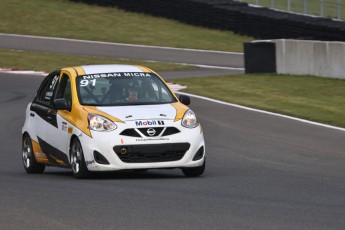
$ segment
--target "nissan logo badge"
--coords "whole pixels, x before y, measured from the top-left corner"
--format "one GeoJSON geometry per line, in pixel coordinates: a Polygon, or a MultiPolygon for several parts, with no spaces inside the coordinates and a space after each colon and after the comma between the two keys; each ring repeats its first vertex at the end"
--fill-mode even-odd
{"type": "Polygon", "coordinates": [[[151,128],[150,127],[147,131],[147,134],[150,136],[154,136],[156,132],[155,129],[151,128]]]}

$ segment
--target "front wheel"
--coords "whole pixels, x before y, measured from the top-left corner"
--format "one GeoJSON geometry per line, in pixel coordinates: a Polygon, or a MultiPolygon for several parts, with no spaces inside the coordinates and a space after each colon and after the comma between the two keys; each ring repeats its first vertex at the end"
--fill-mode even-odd
{"type": "Polygon", "coordinates": [[[182,168],[182,170],[183,174],[187,177],[197,177],[203,174],[205,170],[206,163],[206,159],[205,158],[203,165],[198,167],[184,168],[182,168]]]}
{"type": "Polygon", "coordinates": [[[32,141],[29,135],[27,134],[25,134],[22,140],[22,158],[25,171],[29,174],[38,174],[43,173],[45,169],[45,166],[46,165],[37,163],[35,158],[33,149],[32,145],[32,141]]]}
{"type": "Polygon", "coordinates": [[[80,142],[78,139],[74,139],[72,142],[70,152],[70,162],[72,169],[74,177],[78,179],[81,179],[90,177],[90,172],[89,172],[85,163],[84,155],[83,154],[83,150],[80,142]]]}

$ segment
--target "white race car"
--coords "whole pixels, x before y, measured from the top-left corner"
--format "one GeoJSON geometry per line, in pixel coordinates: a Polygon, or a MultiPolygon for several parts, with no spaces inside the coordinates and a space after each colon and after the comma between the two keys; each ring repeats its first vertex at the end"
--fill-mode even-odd
{"type": "Polygon", "coordinates": [[[35,99],[27,106],[25,123],[22,132],[22,154],[24,167],[27,173],[43,173],[45,166],[55,166],[72,168],[73,174],[76,178],[85,178],[90,176],[91,172],[101,171],[134,170],[139,170],[163,168],[181,168],[185,176],[194,177],[203,174],[205,167],[205,144],[202,129],[193,111],[186,106],[190,103],[189,97],[182,95],[178,98],[155,72],[145,67],[124,65],[89,65],[77,67],[65,68],[53,72],[46,77],[39,88],[35,99]]]}

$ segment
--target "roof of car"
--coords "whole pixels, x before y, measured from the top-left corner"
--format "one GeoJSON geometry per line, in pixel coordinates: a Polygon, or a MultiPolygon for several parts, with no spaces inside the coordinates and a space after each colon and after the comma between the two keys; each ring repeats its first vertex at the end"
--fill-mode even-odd
{"type": "Polygon", "coordinates": [[[105,73],[109,73],[130,72],[154,72],[148,68],[141,66],[131,65],[113,64],[109,64],[107,65],[86,65],[68,68],[63,68],[67,70],[73,69],[78,73],[76,74],[80,76],[83,75],[96,74],[105,73]]]}

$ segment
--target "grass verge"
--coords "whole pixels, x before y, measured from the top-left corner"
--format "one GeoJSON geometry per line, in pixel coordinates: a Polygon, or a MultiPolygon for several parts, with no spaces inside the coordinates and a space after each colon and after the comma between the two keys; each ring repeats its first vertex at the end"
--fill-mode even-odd
{"type": "Polygon", "coordinates": [[[240,75],[198,78],[178,79],[173,82],[189,86],[183,91],[216,99],[260,109],[293,116],[342,127],[345,127],[345,80],[332,79],[308,76],[274,75],[258,75],[240,75]]]}
{"type": "Polygon", "coordinates": [[[149,62],[134,60],[119,59],[88,56],[77,55],[55,54],[46,53],[38,52],[18,51],[12,50],[0,49],[0,68],[8,68],[28,70],[44,71],[49,72],[62,67],[76,66],[88,64],[123,64],[140,65],[145,66],[154,70],[155,71],[164,71],[188,69],[193,67],[188,66],[169,63],[155,62],[149,62]]]}
{"type": "Polygon", "coordinates": [[[35,35],[93,40],[113,42],[127,43],[177,47],[242,52],[243,48],[243,42],[253,40],[250,37],[240,36],[228,31],[221,31],[197,27],[162,18],[154,17],[137,13],[130,13],[116,8],[95,6],[63,0],[1,0],[0,15],[0,32],[5,33],[9,33],[35,35]]]}

